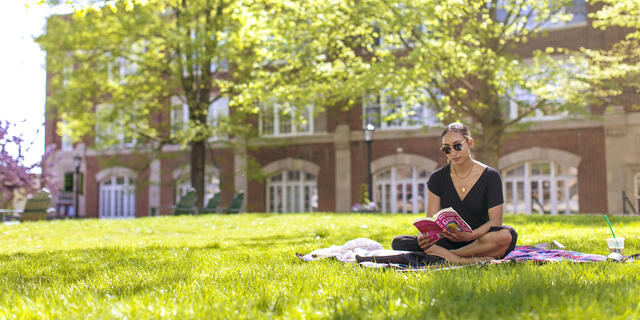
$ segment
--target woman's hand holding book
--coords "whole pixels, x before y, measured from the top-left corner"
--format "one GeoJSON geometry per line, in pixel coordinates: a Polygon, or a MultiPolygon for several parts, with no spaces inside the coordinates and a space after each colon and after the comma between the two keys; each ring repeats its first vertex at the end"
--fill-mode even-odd
{"type": "Polygon", "coordinates": [[[435,244],[438,240],[439,239],[434,239],[431,237],[425,234],[421,234],[418,238],[418,244],[423,250],[427,250],[428,249],[435,244]]]}
{"type": "Polygon", "coordinates": [[[455,230],[451,231],[447,230],[443,232],[442,231],[441,236],[455,242],[463,242],[475,240],[473,233],[464,232],[459,230],[455,230]]]}

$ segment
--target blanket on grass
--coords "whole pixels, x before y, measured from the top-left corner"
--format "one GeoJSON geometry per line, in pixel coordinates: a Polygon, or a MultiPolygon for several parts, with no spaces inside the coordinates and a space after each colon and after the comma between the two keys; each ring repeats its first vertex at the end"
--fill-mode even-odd
{"type": "MultiPolygon", "coordinates": [[[[412,252],[391,250],[383,249],[382,245],[372,239],[360,238],[349,241],[341,246],[332,246],[328,248],[319,249],[306,254],[296,254],[297,257],[305,261],[314,261],[327,258],[331,258],[342,262],[353,263],[368,267],[387,267],[404,270],[405,269],[450,269],[464,267],[462,266],[447,266],[440,263],[421,265],[415,264],[409,256],[406,263],[382,263],[362,260],[370,260],[361,257],[386,257],[394,255],[400,256],[405,255],[410,256],[412,252]]],[[[580,263],[589,262],[601,262],[613,259],[603,255],[585,253],[567,250],[552,250],[542,247],[524,245],[522,246],[516,246],[515,249],[502,259],[481,263],[480,265],[512,263],[531,261],[544,263],[564,261],[580,263]]],[[[635,255],[627,256],[613,260],[627,262],[640,260],[640,255],[635,255]]]]}

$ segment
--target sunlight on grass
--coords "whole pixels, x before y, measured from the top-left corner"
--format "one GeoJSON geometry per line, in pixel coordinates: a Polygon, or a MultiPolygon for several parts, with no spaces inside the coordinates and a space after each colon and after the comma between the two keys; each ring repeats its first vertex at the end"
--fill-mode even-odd
{"type": "MultiPolygon", "coordinates": [[[[3,244],[0,257],[0,284],[3,290],[0,300],[0,318],[123,318],[146,319],[169,318],[383,318],[453,318],[486,319],[491,317],[529,319],[566,318],[586,319],[601,318],[638,318],[640,311],[638,264],[595,263],[579,264],[572,263],[499,265],[430,272],[402,273],[391,270],[368,269],[332,261],[306,263],[294,257],[295,252],[304,253],[360,237],[376,240],[388,249],[395,234],[416,234],[410,223],[417,217],[412,215],[338,214],[241,214],[237,215],[214,215],[115,220],[46,221],[13,225],[0,225],[0,240],[3,244]]],[[[605,239],[611,235],[601,216],[518,216],[505,216],[505,223],[514,226],[519,232],[519,244],[534,244],[544,241],[558,240],[572,250],[601,254],[607,254],[605,239]]],[[[626,254],[637,253],[640,219],[633,217],[611,217],[617,235],[626,237],[626,254]]]]}

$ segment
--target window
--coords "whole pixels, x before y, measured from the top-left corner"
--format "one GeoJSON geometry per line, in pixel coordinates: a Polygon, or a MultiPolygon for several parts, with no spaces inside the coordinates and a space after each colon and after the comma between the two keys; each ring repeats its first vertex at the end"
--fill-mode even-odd
{"type": "Polygon", "coordinates": [[[135,128],[130,127],[126,128],[123,120],[123,116],[131,116],[122,114],[126,111],[115,109],[112,105],[102,104],[97,106],[96,111],[100,120],[96,125],[95,140],[97,144],[124,147],[134,147],[138,140],[131,134],[135,132],[135,128]]]}
{"type": "MultiPolygon", "coordinates": [[[[189,120],[189,107],[186,102],[177,97],[173,97],[171,100],[171,133],[173,135],[188,128],[189,120]]],[[[221,120],[229,115],[229,99],[225,97],[220,97],[210,104],[207,113],[207,118],[208,124],[215,129],[221,122],[221,120]]],[[[209,140],[218,140],[226,138],[221,135],[214,134],[209,140]]]]}
{"type": "MultiPolygon", "coordinates": [[[[72,137],[67,134],[63,132],[61,135],[61,151],[69,151],[73,150],[73,142],[72,137]]],[[[59,131],[61,129],[60,127],[64,128],[67,122],[63,121],[58,123],[58,127],[59,131]]]]}
{"type": "Polygon", "coordinates": [[[260,114],[260,133],[264,136],[288,136],[310,134],[314,132],[313,106],[309,106],[298,111],[295,107],[278,104],[272,104],[270,105],[264,105],[260,114]]]}
{"type": "Polygon", "coordinates": [[[73,172],[69,172],[64,174],[64,187],[63,191],[67,192],[71,192],[73,191],[74,179],[74,174],[73,172]]]}
{"type": "MultiPolygon", "coordinates": [[[[534,105],[538,100],[535,94],[527,90],[517,87],[513,91],[514,99],[509,101],[509,117],[512,119],[518,117],[520,111],[518,103],[522,105],[534,105]]],[[[561,119],[568,116],[568,111],[564,110],[547,111],[545,112],[539,108],[535,110],[533,115],[523,118],[522,121],[545,121],[561,119]]]]}
{"type": "Polygon", "coordinates": [[[565,7],[560,13],[563,14],[572,14],[571,19],[567,21],[552,21],[548,22],[543,25],[544,28],[556,28],[561,27],[581,24],[585,24],[587,20],[587,9],[586,0],[573,0],[573,5],[565,7]]]}
{"type": "MultiPolygon", "coordinates": [[[[210,126],[214,128],[218,128],[223,118],[228,117],[229,113],[229,99],[225,97],[220,97],[210,105],[208,111],[207,116],[207,120],[210,126]]],[[[214,134],[209,140],[220,140],[226,138],[226,136],[218,134],[214,134]]]]}
{"type": "MultiPolygon", "coordinates": [[[[522,121],[538,121],[555,120],[565,118],[569,116],[569,112],[563,106],[566,101],[564,93],[560,88],[570,81],[576,75],[584,75],[588,67],[584,62],[577,62],[569,56],[554,56],[552,65],[545,65],[525,70],[526,75],[523,76],[531,87],[526,89],[520,86],[513,87],[505,98],[507,99],[508,113],[509,118],[513,119],[519,116],[521,112],[526,112],[528,106],[532,106],[539,102],[539,97],[546,99],[544,104],[538,108],[531,114],[522,119],[522,121]],[[524,107],[525,111],[521,110],[520,107],[524,107]],[[556,68],[555,72],[550,70],[556,68]]],[[[528,59],[522,62],[524,68],[534,65],[534,60],[528,59]]]]}
{"type": "MultiPolygon", "coordinates": [[[[64,174],[64,184],[63,191],[66,192],[74,192],[75,176],[74,172],[68,172],[64,174]]],[[[79,173],[78,182],[78,192],[79,194],[83,194],[83,173],[81,172],[79,173]]]]}
{"type": "Polygon", "coordinates": [[[171,103],[172,104],[171,109],[171,132],[173,136],[178,132],[184,130],[188,127],[189,119],[189,108],[187,103],[182,101],[178,97],[173,97],[171,103]]]}
{"type": "Polygon", "coordinates": [[[545,161],[528,161],[503,171],[503,188],[505,203],[505,212],[517,213],[522,212],[529,214],[533,212],[541,213],[562,214],[577,213],[579,209],[578,180],[578,168],[567,166],[555,162],[545,161]]]}
{"type": "Polygon", "coordinates": [[[315,209],[317,201],[317,177],[313,174],[298,170],[283,170],[267,178],[267,211],[283,213],[290,212],[310,212],[315,209]]]}
{"type": "Polygon", "coordinates": [[[400,97],[393,97],[383,93],[379,95],[371,95],[363,97],[363,128],[370,123],[380,129],[407,129],[418,128],[425,125],[437,125],[439,122],[434,111],[428,107],[428,103],[418,104],[408,107],[404,99],[400,97]]]}
{"type": "Polygon", "coordinates": [[[68,135],[63,133],[61,137],[61,150],[64,151],[69,151],[73,150],[73,142],[71,136],[68,135]]]}
{"type": "MultiPolygon", "coordinates": [[[[559,21],[555,18],[550,19],[539,26],[542,28],[549,29],[575,25],[586,24],[587,18],[587,9],[586,0],[573,0],[571,5],[559,10],[558,15],[572,14],[568,21],[559,21]]],[[[506,22],[507,14],[507,10],[512,10],[504,8],[505,1],[499,1],[497,13],[497,19],[501,22],[506,22]]],[[[522,20],[523,23],[526,23],[528,28],[532,29],[540,23],[534,13],[528,20],[522,20]]],[[[521,9],[520,14],[522,17],[526,17],[532,9],[530,6],[525,6],[521,9]]]]}
{"type": "Polygon", "coordinates": [[[123,57],[118,57],[116,60],[116,64],[118,68],[118,73],[120,77],[120,83],[123,84],[125,83],[126,79],[129,75],[134,75],[137,71],[137,64],[134,62],[127,61],[127,59],[123,57]]]}
{"type": "Polygon", "coordinates": [[[221,72],[228,72],[229,70],[229,65],[227,60],[225,59],[220,59],[219,62],[213,61],[211,64],[211,71],[212,73],[221,72]]]}
{"type": "MultiPolygon", "coordinates": [[[[134,62],[130,62],[127,58],[123,57],[117,57],[114,62],[110,62],[107,66],[107,79],[110,81],[116,81],[122,84],[126,84],[126,77],[130,75],[134,75],[137,71],[137,64],[134,62]]],[[[111,53],[106,53],[107,57],[111,57],[111,53]]]]}
{"type": "Polygon", "coordinates": [[[131,53],[129,56],[117,56],[114,60],[110,60],[114,57],[112,52],[106,52],[105,55],[107,58],[108,63],[106,67],[107,71],[107,77],[109,81],[117,81],[122,85],[126,83],[126,78],[137,73],[138,73],[138,64],[136,61],[141,59],[146,51],[147,52],[150,43],[148,39],[130,44],[132,51],[124,50],[131,53]]]}
{"type": "Polygon", "coordinates": [[[427,187],[426,185],[428,174],[427,170],[420,169],[408,166],[397,166],[384,169],[374,174],[373,179],[373,196],[374,200],[382,212],[386,212],[395,213],[399,212],[406,213],[422,213],[426,212],[427,202],[427,187]]]}
{"type": "Polygon", "coordinates": [[[62,84],[64,88],[68,88],[69,82],[72,76],[73,68],[70,66],[64,66],[62,70],[61,76],[62,78],[62,84]]]}
{"type": "MultiPolygon", "coordinates": [[[[220,192],[220,183],[219,179],[215,173],[209,173],[205,175],[205,192],[203,202],[203,206],[206,206],[207,202],[216,194],[214,193],[220,192]]],[[[179,199],[192,189],[191,184],[190,177],[191,176],[187,175],[180,178],[177,182],[175,188],[175,203],[178,203],[179,199]]]]}
{"type": "Polygon", "coordinates": [[[133,178],[121,176],[112,176],[99,183],[99,218],[135,218],[135,204],[136,200],[135,193],[135,181],[133,178]]]}

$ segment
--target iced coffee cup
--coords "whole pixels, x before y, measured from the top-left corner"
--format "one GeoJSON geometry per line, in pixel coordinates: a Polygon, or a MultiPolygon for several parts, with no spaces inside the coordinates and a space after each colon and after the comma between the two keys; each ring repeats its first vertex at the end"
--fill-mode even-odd
{"type": "Polygon", "coordinates": [[[607,239],[607,243],[610,251],[610,253],[618,253],[622,255],[624,255],[624,242],[625,238],[617,237],[615,238],[611,238],[607,239]]]}

